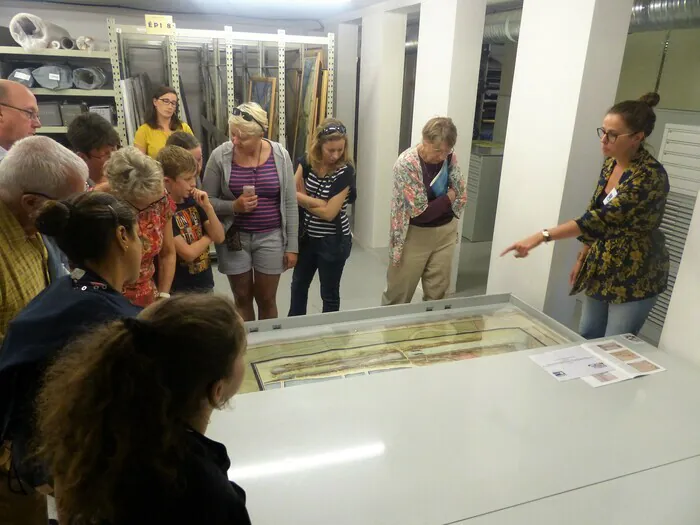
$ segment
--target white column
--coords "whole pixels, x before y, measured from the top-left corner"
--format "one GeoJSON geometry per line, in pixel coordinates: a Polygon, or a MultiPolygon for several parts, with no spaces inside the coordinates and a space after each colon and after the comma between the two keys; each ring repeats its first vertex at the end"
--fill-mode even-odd
{"type": "MultiPolygon", "coordinates": [[[[420,142],[422,129],[427,120],[435,116],[450,116],[458,129],[458,140],[455,151],[465,178],[468,174],[473,126],[485,16],[486,0],[424,0],[421,4],[412,133],[412,144],[420,142]]],[[[455,293],[460,251],[459,244],[453,258],[451,283],[448,293],[455,293]]],[[[461,246],[461,234],[456,240],[461,246]]],[[[460,220],[459,233],[463,229],[460,220]]]]}
{"type": "Polygon", "coordinates": [[[372,248],[387,246],[388,242],[393,165],[398,155],[405,49],[406,15],[401,13],[379,12],[363,17],[362,26],[360,84],[358,126],[357,177],[358,198],[355,208],[355,226],[354,233],[359,243],[365,247],[372,248]]]}
{"type": "Polygon", "coordinates": [[[700,295],[700,231],[700,198],[698,198],[695,207],[684,250],[659,344],[659,348],[679,355],[695,363],[700,365],[700,354],[697,347],[697,342],[700,338],[700,325],[698,321],[700,310],[698,299],[700,295]]]}
{"type": "Polygon", "coordinates": [[[579,244],[572,240],[539,247],[525,260],[499,257],[500,252],[510,244],[536,232],[582,215],[593,192],[603,160],[595,130],[600,126],[605,113],[614,101],[632,8],[632,0],[576,0],[527,0],[524,4],[511,101],[487,293],[512,293],[563,322],[570,323],[575,303],[569,296],[568,275],[575,259],[579,244]]]}
{"type": "Polygon", "coordinates": [[[346,127],[351,147],[354,143],[355,129],[355,117],[357,101],[357,78],[358,48],[359,42],[358,38],[359,26],[355,24],[339,24],[337,32],[336,45],[336,77],[335,81],[336,89],[336,117],[343,122],[346,127]]]}

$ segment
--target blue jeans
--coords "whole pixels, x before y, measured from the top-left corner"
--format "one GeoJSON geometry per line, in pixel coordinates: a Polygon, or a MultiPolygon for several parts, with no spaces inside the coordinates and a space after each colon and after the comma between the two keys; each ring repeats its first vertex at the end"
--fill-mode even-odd
{"type": "Polygon", "coordinates": [[[585,296],[583,300],[583,308],[579,331],[581,335],[587,339],[593,339],[629,333],[636,334],[640,331],[657,300],[657,296],[648,299],[618,304],[613,304],[601,301],[585,296]]]}
{"type": "Polygon", "coordinates": [[[323,304],[323,313],[340,311],[340,283],[345,263],[350,254],[352,246],[351,235],[345,235],[341,237],[333,235],[320,238],[308,237],[300,240],[300,247],[297,264],[294,269],[291,288],[291,302],[288,316],[296,316],[305,315],[307,311],[308,295],[308,289],[318,269],[320,284],[320,291],[323,304]]]}

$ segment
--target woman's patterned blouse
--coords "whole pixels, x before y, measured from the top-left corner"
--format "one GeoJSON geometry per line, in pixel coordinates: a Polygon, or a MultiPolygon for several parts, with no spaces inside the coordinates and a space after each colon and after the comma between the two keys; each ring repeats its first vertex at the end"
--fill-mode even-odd
{"type": "Polygon", "coordinates": [[[659,229],[664,213],[669,187],[668,176],[663,166],[644,148],[640,148],[616,187],[617,195],[606,204],[601,205],[601,197],[617,162],[612,157],[605,161],[596,190],[586,213],[576,221],[583,234],[578,239],[591,247],[573,288],[572,294],[583,292],[588,296],[601,301],[618,304],[647,299],[666,291],[670,261],[664,235],[659,229]]]}

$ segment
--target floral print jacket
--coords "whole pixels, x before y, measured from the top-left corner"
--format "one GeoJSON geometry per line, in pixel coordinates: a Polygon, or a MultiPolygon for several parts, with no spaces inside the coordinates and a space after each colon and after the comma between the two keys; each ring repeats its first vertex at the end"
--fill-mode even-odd
{"type": "MultiPolygon", "coordinates": [[[[391,205],[390,237],[389,242],[390,260],[393,265],[399,265],[401,258],[410,220],[422,214],[428,208],[428,195],[424,184],[421,165],[416,145],[401,153],[393,168],[394,179],[393,194],[391,205]]],[[[449,168],[449,187],[455,191],[456,197],[452,205],[453,212],[458,217],[467,202],[467,185],[457,161],[457,155],[452,152],[449,168]]]]}
{"type": "Polygon", "coordinates": [[[664,213],[669,187],[668,176],[663,166],[642,147],[633,159],[629,168],[624,172],[616,189],[617,195],[606,205],[600,206],[599,201],[616,164],[615,160],[610,158],[605,161],[596,190],[586,213],[576,221],[582,232],[580,240],[591,247],[572,290],[572,294],[583,292],[595,299],[614,304],[618,304],[648,299],[666,291],[670,260],[663,233],[659,229],[664,213]]]}

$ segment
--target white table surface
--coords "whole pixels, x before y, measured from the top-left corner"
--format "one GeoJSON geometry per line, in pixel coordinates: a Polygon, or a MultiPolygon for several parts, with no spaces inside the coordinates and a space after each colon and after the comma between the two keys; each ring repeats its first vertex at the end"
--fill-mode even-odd
{"type": "Polygon", "coordinates": [[[577,490],[460,522],[454,525],[522,525],[526,524],[547,525],[659,525],[697,525],[700,521],[700,501],[697,496],[700,485],[700,457],[690,459],[601,483],[577,490]]]}
{"type": "Polygon", "coordinates": [[[271,391],[240,395],[231,409],[214,414],[207,435],[226,444],[232,460],[232,478],[247,490],[249,511],[255,525],[303,524],[307,525],[386,524],[409,525],[445,525],[696,456],[700,453],[700,368],[646,345],[628,345],[669,370],[660,374],[594,389],[578,379],[560,384],[527,358],[541,349],[271,391]]]}

